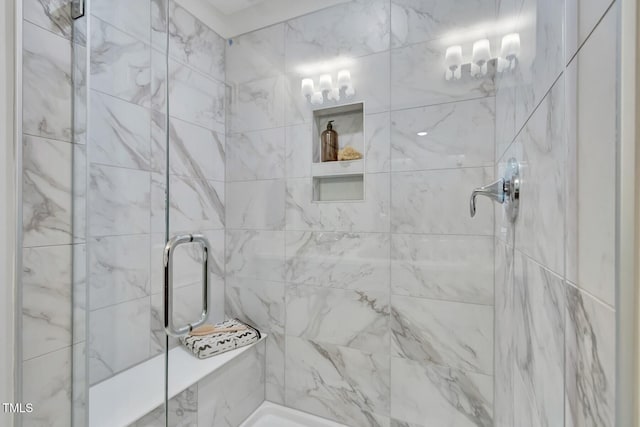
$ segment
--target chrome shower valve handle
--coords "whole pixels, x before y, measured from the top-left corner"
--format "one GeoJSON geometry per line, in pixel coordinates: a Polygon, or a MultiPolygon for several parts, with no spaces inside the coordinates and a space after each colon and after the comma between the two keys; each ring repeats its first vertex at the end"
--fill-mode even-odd
{"type": "Polygon", "coordinates": [[[470,202],[470,214],[473,218],[476,213],[476,196],[481,195],[487,197],[501,204],[506,204],[506,208],[510,218],[513,222],[516,219],[518,211],[520,187],[519,168],[518,162],[512,157],[508,162],[504,177],[499,179],[491,184],[474,189],[471,195],[470,202]]]}

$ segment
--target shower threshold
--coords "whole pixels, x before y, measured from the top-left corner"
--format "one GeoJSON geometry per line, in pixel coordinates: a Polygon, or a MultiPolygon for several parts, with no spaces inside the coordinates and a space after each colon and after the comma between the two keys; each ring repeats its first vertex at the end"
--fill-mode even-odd
{"type": "Polygon", "coordinates": [[[330,420],[269,402],[265,402],[260,406],[239,427],[347,427],[346,425],[337,423],[330,420]]]}

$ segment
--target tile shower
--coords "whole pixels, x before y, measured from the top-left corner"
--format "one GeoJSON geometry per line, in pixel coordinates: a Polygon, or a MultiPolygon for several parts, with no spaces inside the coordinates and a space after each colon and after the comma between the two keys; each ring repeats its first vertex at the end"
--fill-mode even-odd
{"type": "MultiPolygon", "coordinates": [[[[24,0],[23,223],[23,298],[22,395],[42,408],[22,425],[68,426],[83,411],[85,389],[163,352],[161,253],[165,242],[165,172],[169,155],[170,233],[201,231],[211,240],[212,321],[235,315],[269,333],[264,353],[241,369],[252,369],[264,362],[263,390],[250,394],[251,382],[237,384],[226,402],[212,385],[196,384],[172,401],[170,413],[186,415],[174,424],[237,425],[264,399],[354,426],[461,426],[614,425],[615,388],[615,193],[616,176],[618,0],[475,0],[354,0],[226,40],[181,6],[169,4],[169,153],[165,149],[165,7],[162,1],[91,1],[91,14],[72,31],[72,20],[56,2],[24,0]],[[300,94],[300,82],[314,66],[330,65],[335,58],[346,58],[358,91],[351,102],[365,102],[365,201],[312,203],[311,152],[313,108],[300,94]],[[473,29],[487,25],[494,50],[505,33],[519,31],[523,50],[517,72],[449,82],[443,78],[444,53],[448,44],[473,42],[473,29]],[[508,158],[517,157],[523,165],[523,195],[518,223],[510,225],[499,206],[480,199],[476,218],[468,217],[469,191],[500,176],[508,158]],[[588,198],[593,185],[609,200],[588,198]]],[[[179,260],[181,275],[176,278],[177,319],[195,318],[200,306],[199,254],[191,247],[179,260]]],[[[154,412],[136,425],[153,425],[160,420],[154,412]]]]}

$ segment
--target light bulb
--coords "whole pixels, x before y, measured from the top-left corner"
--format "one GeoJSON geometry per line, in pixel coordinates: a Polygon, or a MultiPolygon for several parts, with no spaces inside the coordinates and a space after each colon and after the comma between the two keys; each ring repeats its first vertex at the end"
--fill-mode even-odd
{"type": "Polygon", "coordinates": [[[482,67],[487,62],[491,59],[490,44],[489,40],[483,39],[475,42],[473,46],[472,62],[480,67],[482,67]]]}
{"type": "Polygon", "coordinates": [[[338,72],[338,81],[337,79],[338,87],[341,89],[349,87],[351,84],[351,78],[350,71],[348,70],[342,70],[338,72]]]}
{"type": "Polygon", "coordinates": [[[320,76],[319,87],[320,91],[324,92],[328,92],[332,90],[332,78],[330,74],[324,74],[320,76]]]}
{"type": "Polygon", "coordinates": [[[301,87],[301,92],[304,97],[311,97],[315,91],[314,87],[314,83],[312,79],[308,78],[306,78],[302,80],[301,87]]]}
{"type": "Polygon", "coordinates": [[[447,69],[454,71],[459,68],[462,64],[462,50],[461,46],[457,45],[458,46],[452,46],[447,48],[445,56],[445,64],[447,69]]]}
{"type": "Polygon", "coordinates": [[[339,101],[340,97],[340,89],[339,89],[336,87],[331,90],[328,95],[328,99],[334,101],[339,101]]]}
{"type": "Polygon", "coordinates": [[[503,37],[501,47],[501,56],[506,59],[510,62],[514,61],[518,56],[520,52],[520,37],[518,33],[513,33],[507,35],[503,37]]]}

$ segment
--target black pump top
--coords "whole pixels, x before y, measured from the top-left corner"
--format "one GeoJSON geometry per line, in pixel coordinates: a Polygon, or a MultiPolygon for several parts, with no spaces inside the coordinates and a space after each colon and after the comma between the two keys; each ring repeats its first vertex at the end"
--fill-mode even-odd
{"type": "Polygon", "coordinates": [[[333,126],[332,124],[334,121],[335,120],[330,120],[327,125],[327,130],[332,130],[333,126]]]}

